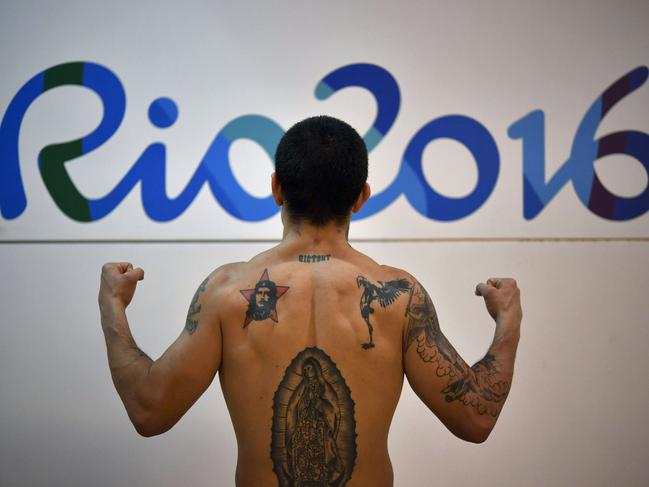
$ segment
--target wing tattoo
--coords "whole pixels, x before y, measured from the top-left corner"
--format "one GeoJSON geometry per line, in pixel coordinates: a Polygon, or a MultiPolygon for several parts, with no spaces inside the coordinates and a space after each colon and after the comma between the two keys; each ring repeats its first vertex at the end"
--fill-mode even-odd
{"type": "Polygon", "coordinates": [[[369,349],[374,347],[373,338],[373,326],[370,321],[370,315],[374,313],[374,309],[371,304],[377,299],[380,306],[385,308],[391,304],[402,294],[411,289],[411,283],[406,279],[400,279],[388,281],[377,281],[376,285],[363,276],[357,276],[357,286],[363,288],[363,292],[360,300],[360,308],[361,314],[368,328],[369,341],[362,344],[362,348],[369,349]]]}
{"type": "Polygon", "coordinates": [[[381,287],[377,288],[377,295],[380,305],[384,308],[393,303],[401,294],[410,290],[411,286],[410,282],[406,279],[399,279],[386,282],[378,281],[378,282],[381,287]]]}

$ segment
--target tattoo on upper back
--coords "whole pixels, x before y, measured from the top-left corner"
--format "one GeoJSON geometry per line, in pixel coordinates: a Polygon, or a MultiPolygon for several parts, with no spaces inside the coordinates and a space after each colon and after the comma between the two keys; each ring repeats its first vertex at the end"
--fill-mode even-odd
{"type": "Polygon", "coordinates": [[[370,315],[375,312],[371,305],[376,299],[383,309],[393,303],[399,295],[411,289],[411,283],[406,279],[400,279],[384,282],[379,280],[377,285],[372,283],[363,276],[357,276],[357,286],[363,288],[363,292],[360,299],[360,308],[361,314],[368,328],[369,341],[362,344],[362,349],[369,349],[374,347],[373,338],[373,326],[370,321],[370,315]]]}
{"type": "Polygon", "coordinates": [[[287,292],[290,287],[278,285],[269,278],[268,270],[266,268],[253,289],[243,289],[239,291],[248,303],[248,307],[246,311],[243,327],[247,327],[251,321],[262,321],[269,318],[276,323],[278,322],[278,315],[276,307],[277,300],[287,292]]]}
{"type": "Polygon", "coordinates": [[[500,379],[496,357],[489,353],[471,368],[466,364],[441,331],[436,312],[431,299],[421,284],[415,281],[412,287],[406,313],[407,321],[403,345],[404,355],[413,343],[421,360],[434,366],[438,377],[448,377],[447,385],[442,389],[446,402],[459,401],[465,405],[475,407],[479,414],[489,414],[495,417],[508,394],[510,386],[509,382],[500,379]]]}
{"type": "Polygon", "coordinates": [[[330,254],[309,254],[307,255],[299,255],[298,260],[304,263],[315,263],[320,262],[329,261],[331,256],[330,254]]]}
{"type": "Polygon", "coordinates": [[[194,295],[190,304],[186,320],[185,326],[185,330],[191,335],[196,331],[198,324],[198,316],[202,308],[202,305],[198,303],[199,298],[205,290],[209,279],[209,275],[199,286],[194,295]]]}
{"type": "Polygon", "coordinates": [[[354,417],[354,402],[351,397],[351,392],[338,368],[328,355],[316,347],[310,347],[299,353],[287,368],[274,396],[273,405],[271,456],[274,472],[278,479],[280,487],[306,486],[329,487],[342,487],[350,480],[356,461],[356,423],[354,417]]]}

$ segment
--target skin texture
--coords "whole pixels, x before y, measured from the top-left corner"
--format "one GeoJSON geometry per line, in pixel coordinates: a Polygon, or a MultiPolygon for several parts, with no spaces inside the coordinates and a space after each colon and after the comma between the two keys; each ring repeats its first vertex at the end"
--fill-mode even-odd
{"type": "MultiPolygon", "coordinates": [[[[458,438],[482,443],[493,429],[509,391],[522,314],[517,286],[512,279],[492,279],[476,287],[476,294],[484,297],[488,312],[497,324],[493,343],[484,358],[470,368],[441,333],[432,301],[419,282],[407,272],[378,264],[347,244],[348,225],[316,227],[290,222],[283,210],[284,232],[282,243],[246,262],[225,265],[212,272],[196,289],[181,336],[154,362],[139,349],[131,334],[125,311],[144,272],[128,263],[106,264],[102,270],[99,303],[113,382],[137,431],[146,437],[162,433],[172,427],[208,387],[217,372],[238,441],[237,486],[316,485],[391,487],[393,475],[387,448],[388,431],[405,376],[424,403],[458,438]],[[256,314],[249,304],[269,300],[268,280],[275,285],[271,306],[256,314]]],[[[369,187],[365,188],[353,210],[358,211],[369,195],[369,187]]],[[[277,204],[282,204],[281,190],[274,180],[273,189],[277,204]]]]}

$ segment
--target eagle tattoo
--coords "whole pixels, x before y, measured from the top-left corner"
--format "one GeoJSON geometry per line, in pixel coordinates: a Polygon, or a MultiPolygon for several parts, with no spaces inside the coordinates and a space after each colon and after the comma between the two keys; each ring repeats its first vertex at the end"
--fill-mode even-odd
{"type": "Polygon", "coordinates": [[[377,300],[381,307],[385,308],[392,303],[403,293],[411,290],[411,283],[406,279],[399,279],[385,282],[377,280],[377,284],[373,284],[369,280],[362,276],[357,276],[357,286],[363,288],[363,293],[360,300],[360,308],[361,314],[368,328],[369,338],[369,342],[361,344],[363,349],[369,349],[374,347],[373,338],[373,327],[370,321],[370,315],[375,312],[372,303],[377,300]]]}

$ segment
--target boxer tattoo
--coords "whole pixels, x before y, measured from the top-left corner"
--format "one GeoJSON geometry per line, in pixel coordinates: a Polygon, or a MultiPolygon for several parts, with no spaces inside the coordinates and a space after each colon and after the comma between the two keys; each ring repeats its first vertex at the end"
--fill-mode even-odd
{"type": "Polygon", "coordinates": [[[350,480],[357,456],[354,411],[354,401],[341,373],[329,356],[315,346],[299,352],[287,368],[274,396],[273,407],[271,454],[273,469],[281,487],[305,486],[342,487],[350,480]]]}

